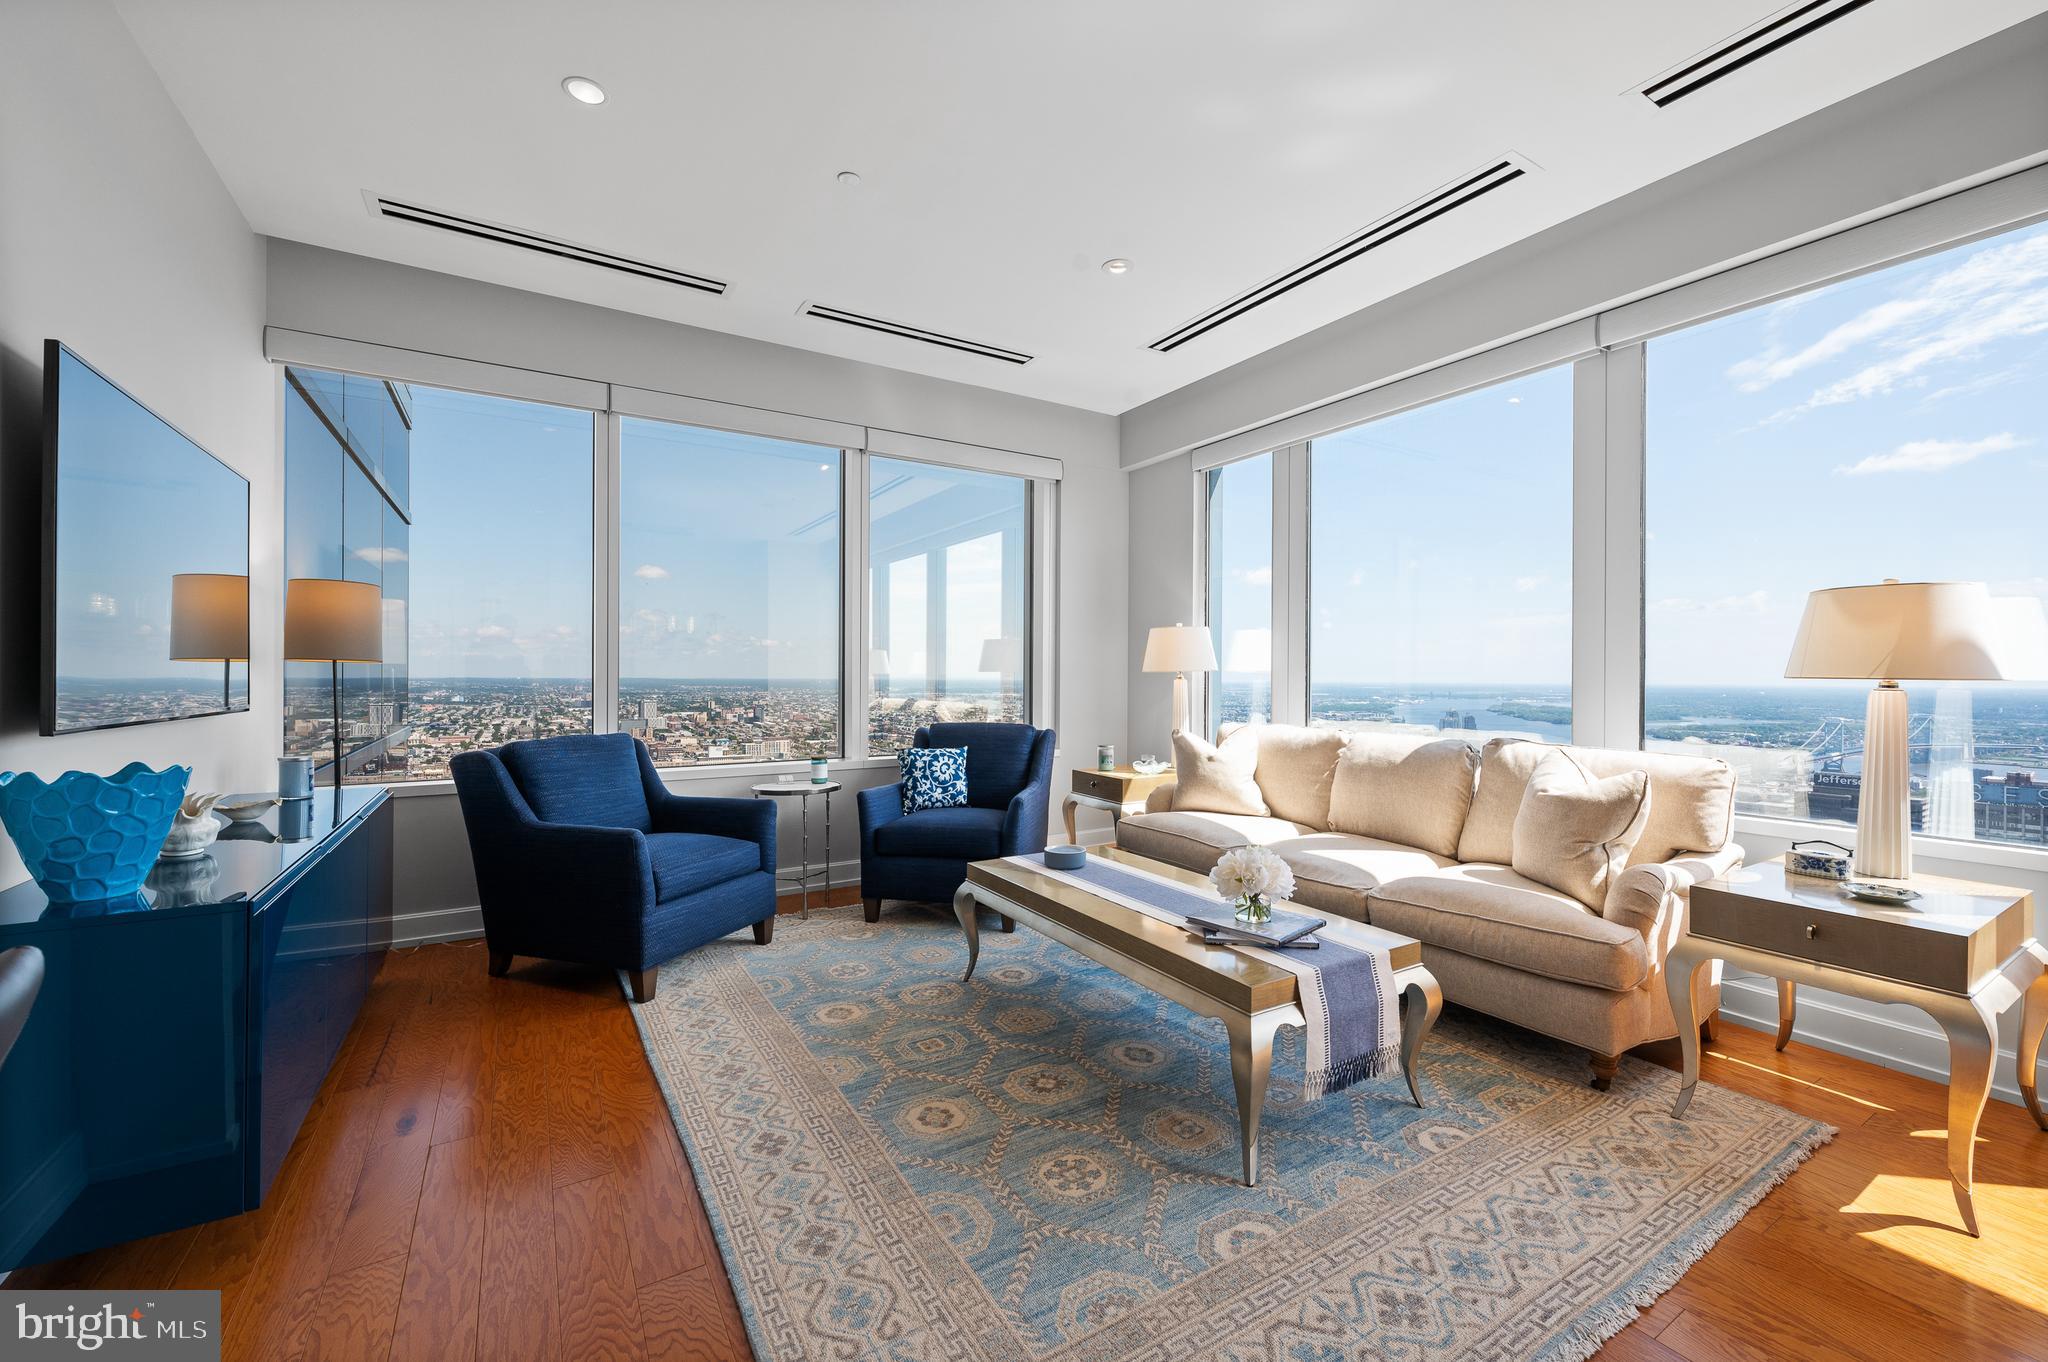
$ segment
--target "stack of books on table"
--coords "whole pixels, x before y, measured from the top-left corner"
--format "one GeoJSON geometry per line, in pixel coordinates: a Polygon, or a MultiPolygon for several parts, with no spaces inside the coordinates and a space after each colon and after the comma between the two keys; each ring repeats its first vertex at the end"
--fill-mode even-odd
{"type": "Polygon", "coordinates": [[[1280,909],[1273,910],[1268,920],[1256,923],[1239,920],[1230,906],[1220,904],[1214,913],[1198,912],[1185,914],[1187,930],[1201,936],[1208,944],[1254,946],[1272,949],[1315,949],[1320,943],[1311,934],[1326,925],[1326,920],[1280,909]]]}

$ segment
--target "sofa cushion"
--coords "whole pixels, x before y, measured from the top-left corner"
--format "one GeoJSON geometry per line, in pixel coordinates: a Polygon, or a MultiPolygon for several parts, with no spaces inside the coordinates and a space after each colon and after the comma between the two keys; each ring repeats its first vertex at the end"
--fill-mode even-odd
{"type": "Polygon", "coordinates": [[[510,743],[499,749],[498,756],[534,814],[546,823],[650,829],[651,818],[640,772],[636,739],[624,733],[563,736],[510,743]]]}
{"type": "Polygon", "coordinates": [[[1569,750],[1548,753],[1531,775],[1515,825],[1513,867],[1519,874],[1567,894],[1596,911],[1602,909],[1649,817],[1651,804],[1646,773],[1634,770],[1596,780],[1569,750]]]}
{"type": "Polygon", "coordinates": [[[1005,815],[1003,810],[960,806],[924,809],[880,825],[873,834],[874,849],[881,855],[935,857],[962,860],[992,859],[1000,855],[1000,835],[1005,815]]]}
{"type": "Polygon", "coordinates": [[[652,870],[657,900],[667,901],[762,869],[761,847],[752,841],[705,834],[677,833],[655,833],[645,835],[652,870]]]}
{"type": "Polygon", "coordinates": [[[1330,827],[1330,805],[1333,780],[1338,758],[1345,745],[1346,734],[1339,730],[1268,724],[1251,727],[1258,746],[1256,780],[1267,808],[1275,816],[1323,830],[1330,827]]]}
{"type": "Polygon", "coordinates": [[[1460,739],[1432,739],[1396,733],[1357,732],[1350,734],[1338,758],[1329,803],[1330,829],[1419,848],[1443,857],[1454,857],[1472,798],[1480,754],[1460,739]]]}
{"type": "Polygon", "coordinates": [[[1204,873],[1211,869],[1224,851],[1247,845],[1270,845],[1317,831],[1299,824],[1266,816],[1220,814],[1177,810],[1123,817],[1117,825],[1117,845],[1142,856],[1204,873]]]}
{"type": "MultiPolygon", "coordinates": [[[[1369,892],[1370,920],[1376,926],[1414,938],[1428,945],[1491,961],[1545,977],[1618,991],[1636,988],[1651,976],[1651,964],[1645,940],[1633,927],[1602,918],[1568,896],[1522,876],[1502,865],[1467,864],[1385,883],[1369,892]]],[[[1484,1001],[1465,1000],[1484,1009],[1484,1001]]]]}
{"type": "MultiPolygon", "coordinates": [[[[1686,852],[1717,853],[1731,838],[1735,773],[1719,759],[1621,749],[1568,748],[1596,778],[1633,770],[1648,773],[1651,796],[1651,818],[1630,856],[1629,864],[1659,863],[1686,852]]],[[[1512,826],[1520,808],[1522,792],[1539,759],[1559,746],[1512,738],[1496,738],[1483,748],[1477,791],[1459,844],[1459,861],[1512,863],[1512,826]]]]}
{"type": "Polygon", "coordinates": [[[1228,734],[1219,744],[1211,744],[1197,735],[1183,731],[1172,734],[1175,758],[1174,810],[1263,817],[1270,812],[1254,776],[1259,756],[1258,730],[1247,726],[1228,734]]]}
{"type": "Polygon", "coordinates": [[[1367,917],[1367,891],[1381,883],[1433,871],[1454,863],[1449,859],[1426,850],[1389,841],[1337,832],[1321,832],[1271,843],[1269,847],[1287,862],[1296,879],[1295,902],[1302,906],[1362,921],[1367,917]]]}

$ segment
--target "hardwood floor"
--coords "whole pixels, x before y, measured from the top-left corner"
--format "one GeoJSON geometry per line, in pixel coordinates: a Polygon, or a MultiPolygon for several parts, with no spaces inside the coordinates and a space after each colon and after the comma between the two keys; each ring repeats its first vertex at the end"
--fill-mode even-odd
{"type": "MultiPolygon", "coordinates": [[[[22,1271],[3,1287],[220,1287],[228,1359],[290,1358],[718,1362],[751,1357],[715,1241],[615,977],[604,971],[521,960],[510,979],[488,979],[481,942],[392,953],[263,1209],[238,1217],[22,1271]]],[[[1944,1090],[1938,1085],[1797,1044],[1777,1055],[1765,1034],[1724,1023],[1702,1076],[1837,1125],[1842,1133],[1772,1194],[1600,1355],[1611,1362],[1734,1362],[1779,1358],[2048,1360],[2048,1140],[2018,1107],[1991,1102],[1978,1159],[1981,1242],[1960,1234],[1943,1170],[1944,1090]]]]}

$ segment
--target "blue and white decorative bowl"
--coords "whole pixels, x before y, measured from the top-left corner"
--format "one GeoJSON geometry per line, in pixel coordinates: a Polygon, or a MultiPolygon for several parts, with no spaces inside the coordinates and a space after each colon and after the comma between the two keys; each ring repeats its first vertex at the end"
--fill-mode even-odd
{"type": "Polygon", "coordinates": [[[110,777],[73,770],[48,783],[30,772],[0,772],[0,818],[31,875],[53,903],[79,903],[129,897],[137,892],[153,866],[180,807],[192,768],[173,765],[160,772],[134,761],[110,777]]]}

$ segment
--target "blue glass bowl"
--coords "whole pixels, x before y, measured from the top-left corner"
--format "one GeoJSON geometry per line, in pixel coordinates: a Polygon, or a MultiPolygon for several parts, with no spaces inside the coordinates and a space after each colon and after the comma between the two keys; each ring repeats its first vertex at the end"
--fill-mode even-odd
{"type": "Polygon", "coordinates": [[[157,859],[183,799],[192,769],[177,765],[158,772],[136,761],[110,777],[72,770],[47,783],[31,772],[0,772],[0,818],[29,872],[52,903],[82,903],[133,896],[157,859]]]}

